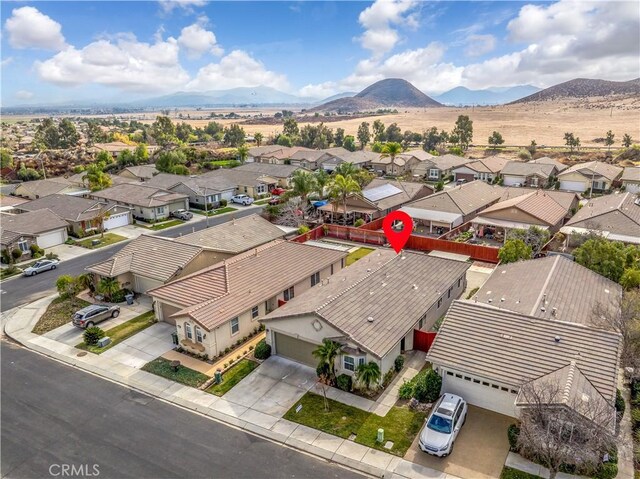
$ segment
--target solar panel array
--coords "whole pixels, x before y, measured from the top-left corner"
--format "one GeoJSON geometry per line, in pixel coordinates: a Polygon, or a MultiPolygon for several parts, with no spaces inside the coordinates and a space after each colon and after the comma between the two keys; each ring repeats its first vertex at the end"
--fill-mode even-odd
{"type": "Polygon", "coordinates": [[[390,184],[385,184],[380,186],[363,191],[363,195],[367,200],[375,202],[380,200],[397,194],[403,192],[400,189],[390,184]]]}

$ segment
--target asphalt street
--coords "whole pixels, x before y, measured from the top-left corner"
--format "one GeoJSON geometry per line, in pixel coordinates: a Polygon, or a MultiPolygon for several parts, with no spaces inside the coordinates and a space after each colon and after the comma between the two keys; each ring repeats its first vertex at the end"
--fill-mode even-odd
{"type": "MultiPolygon", "coordinates": [[[[58,276],[65,274],[76,276],[84,272],[85,267],[105,260],[125,246],[128,242],[124,241],[114,245],[99,249],[92,253],[70,260],[61,262],[55,271],[50,271],[31,277],[19,277],[3,282],[0,286],[0,303],[3,311],[34,301],[55,292],[55,282],[58,276]]],[[[204,229],[207,225],[206,220],[196,221],[191,220],[183,225],[164,231],[158,231],[156,235],[168,237],[175,237],[204,229]]],[[[252,208],[250,209],[240,209],[232,215],[209,218],[209,227],[229,221],[234,217],[242,217],[252,214],[261,212],[262,208],[252,208]]]]}
{"type": "Polygon", "coordinates": [[[65,477],[134,478],[330,478],[353,479],[364,477],[353,472],[254,436],[46,358],[6,341],[1,341],[2,364],[0,473],[3,478],[28,478],[63,477],[63,466],[69,471],[83,472],[65,477]]]}

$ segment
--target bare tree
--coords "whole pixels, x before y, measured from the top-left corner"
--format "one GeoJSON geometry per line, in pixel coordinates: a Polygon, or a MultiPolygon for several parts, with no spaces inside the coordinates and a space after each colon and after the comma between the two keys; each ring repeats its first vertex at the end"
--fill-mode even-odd
{"type": "Polygon", "coordinates": [[[301,204],[297,205],[290,201],[282,207],[275,222],[279,225],[298,228],[306,223],[304,219],[311,214],[312,208],[308,205],[301,204]]]}
{"type": "Polygon", "coordinates": [[[521,453],[526,457],[538,459],[550,471],[550,479],[554,479],[562,464],[573,465],[581,469],[597,469],[605,454],[611,449],[613,442],[612,432],[610,428],[614,420],[614,408],[594,390],[592,395],[581,394],[577,397],[567,399],[564,386],[555,381],[536,381],[524,384],[521,388],[517,402],[522,408],[520,431],[518,438],[518,446],[521,453]]]}

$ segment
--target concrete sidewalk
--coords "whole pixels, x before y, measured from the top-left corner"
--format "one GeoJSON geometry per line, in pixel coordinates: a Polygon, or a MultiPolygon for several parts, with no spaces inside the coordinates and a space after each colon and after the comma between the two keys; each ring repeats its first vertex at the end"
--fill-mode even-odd
{"type": "Polygon", "coordinates": [[[405,478],[460,479],[454,476],[409,462],[399,457],[352,442],[281,418],[193,388],[185,386],[141,370],[104,355],[85,354],[79,357],[79,350],[58,341],[31,333],[33,327],[56,295],[52,295],[13,310],[3,318],[5,333],[28,348],[68,364],[164,400],[206,415],[213,419],[245,430],[273,441],[292,447],[372,476],[401,479],[405,478]]]}

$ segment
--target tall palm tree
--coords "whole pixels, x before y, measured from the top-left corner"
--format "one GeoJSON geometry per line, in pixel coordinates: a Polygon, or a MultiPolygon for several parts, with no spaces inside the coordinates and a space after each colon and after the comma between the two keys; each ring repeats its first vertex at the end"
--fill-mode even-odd
{"type": "Polygon", "coordinates": [[[323,339],[323,343],[316,348],[312,353],[319,361],[317,370],[326,369],[329,373],[330,379],[335,378],[335,360],[341,349],[341,345],[338,343],[329,339],[323,339]]]}
{"type": "Polygon", "coordinates": [[[329,187],[329,196],[332,198],[335,205],[341,202],[343,207],[344,224],[346,225],[347,218],[346,217],[346,202],[349,195],[361,192],[360,186],[350,175],[344,176],[337,174],[333,179],[329,187]]]}
{"type": "Polygon", "coordinates": [[[361,364],[356,370],[355,378],[367,388],[365,389],[370,389],[371,384],[377,384],[381,377],[381,372],[377,363],[371,361],[371,362],[365,364],[361,364]]]}
{"type": "Polygon", "coordinates": [[[324,196],[324,190],[329,181],[329,174],[324,169],[320,168],[314,173],[315,185],[315,191],[322,199],[324,196]]]}
{"type": "Polygon", "coordinates": [[[240,159],[241,163],[245,162],[249,152],[249,147],[245,145],[242,145],[237,147],[237,154],[240,159]]]}
{"type": "Polygon", "coordinates": [[[263,135],[259,132],[255,134],[254,137],[256,144],[258,147],[261,146],[262,141],[263,139],[263,135]]]}
{"type": "Polygon", "coordinates": [[[104,277],[100,281],[97,288],[99,293],[104,295],[107,299],[111,299],[113,295],[114,295],[120,291],[120,284],[116,278],[104,277]]]}
{"type": "Polygon", "coordinates": [[[335,169],[334,172],[336,175],[339,174],[343,176],[353,175],[357,172],[357,168],[353,163],[347,162],[342,162],[344,163],[340,163],[335,169]]]}
{"type": "Polygon", "coordinates": [[[403,152],[402,144],[395,142],[388,142],[383,145],[381,153],[381,157],[390,157],[392,162],[394,161],[397,155],[403,152]]]}
{"type": "Polygon", "coordinates": [[[303,205],[307,206],[306,205],[308,195],[315,190],[315,179],[312,173],[304,170],[297,170],[293,175],[291,181],[293,187],[291,192],[296,196],[300,196],[302,200],[303,205]]]}

